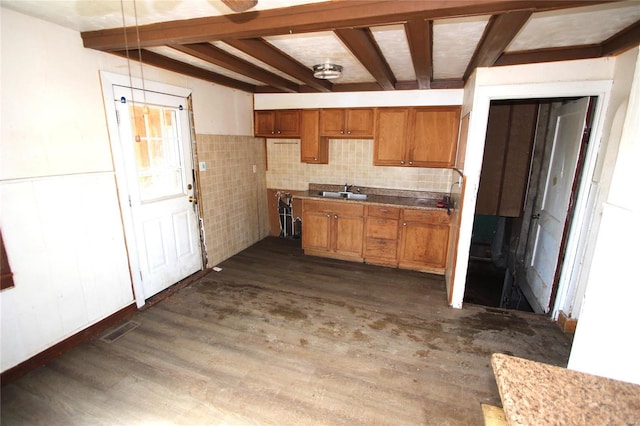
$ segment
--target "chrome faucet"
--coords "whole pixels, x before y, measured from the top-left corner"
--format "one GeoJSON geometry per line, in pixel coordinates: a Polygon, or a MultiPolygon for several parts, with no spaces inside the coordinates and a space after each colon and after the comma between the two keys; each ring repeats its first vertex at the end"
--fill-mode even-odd
{"type": "Polygon", "coordinates": [[[342,192],[348,192],[349,188],[353,187],[353,185],[348,185],[346,182],[344,186],[344,191],[342,192]]]}

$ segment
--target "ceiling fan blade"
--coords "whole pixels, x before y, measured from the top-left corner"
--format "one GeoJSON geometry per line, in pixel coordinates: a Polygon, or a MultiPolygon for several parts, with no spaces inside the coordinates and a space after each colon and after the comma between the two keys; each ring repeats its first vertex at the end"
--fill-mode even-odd
{"type": "Polygon", "coordinates": [[[258,0],[221,0],[225,5],[235,12],[244,12],[250,9],[255,6],[258,2],[258,0]]]}

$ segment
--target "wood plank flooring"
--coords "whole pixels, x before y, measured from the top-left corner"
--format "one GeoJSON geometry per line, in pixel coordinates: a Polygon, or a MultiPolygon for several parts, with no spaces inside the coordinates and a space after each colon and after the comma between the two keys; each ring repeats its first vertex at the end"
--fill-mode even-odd
{"type": "Polygon", "coordinates": [[[440,276],[305,256],[296,241],[268,238],[221,264],[222,272],[213,272],[149,309],[137,313],[130,319],[142,324],[111,344],[95,338],[2,389],[1,425],[123,425],[176,424],[369,425],[483,425],[481,403],[502,406],[490,364],[490,354],[500,352],[566,367],[571,342],[552,321],[533,314],[467,305],[461,311],[447,307],[444,282],[440,276]]]}

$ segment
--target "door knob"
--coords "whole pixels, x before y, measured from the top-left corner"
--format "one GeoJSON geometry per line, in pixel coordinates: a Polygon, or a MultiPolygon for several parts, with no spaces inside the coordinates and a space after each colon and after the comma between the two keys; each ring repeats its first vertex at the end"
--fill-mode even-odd
{"type": "Polygon", "coordinates": [[[192,196],[189,196],[188,199],[189,202],[193,203],[197,202],[197,201],[196,197],[192,196]]]}

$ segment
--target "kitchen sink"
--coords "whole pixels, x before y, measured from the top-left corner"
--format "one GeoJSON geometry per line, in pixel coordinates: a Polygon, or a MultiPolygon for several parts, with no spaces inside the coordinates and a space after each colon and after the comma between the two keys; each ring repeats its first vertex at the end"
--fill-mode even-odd
{"type": "Polygon", "coordinates": [[[356,193],[348,192],[343,192],[321,191],[318,195],[323,197],[330,198],[340,198],[358,200],[365,200],[368,198],[367,194],[356,193]]]}
{"type": "Polygon", "coordinates": [[[359,200],[365,200],[368,198],[367,194],[355,193],[348,193],[347,197],[348,199],[359,200]]]}

